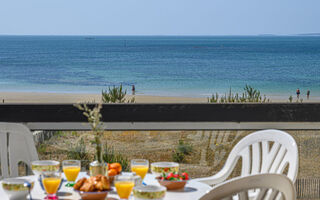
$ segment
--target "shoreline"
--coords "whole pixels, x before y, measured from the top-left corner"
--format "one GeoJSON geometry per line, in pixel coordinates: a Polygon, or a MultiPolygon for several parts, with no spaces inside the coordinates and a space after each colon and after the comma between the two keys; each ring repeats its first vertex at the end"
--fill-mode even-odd
{"type": "MultiPolygon", "coordinates": [[[[85,93],[62,93],[40,92],[0,92],[0,103],[3,104],[3,99],[5,104],[8,103],[69,103],[74,103],[95,102],[97,103],[101,101],[101,94],[85,93]]],[[[131,99],[134,96],[136,103],[207,103],[207,98],[203,97],[193,97],[165,96],[145,95],[127,95],[127,98],[131,99]]],[[[278,98],[269,97],[272,103],[283,103],[288,102],[288,98],[283,97],[283,99],[278,97],[278,98]]],[[[311,103],[320,102],[320,97],[311,97],[310,100],[303,99],[303,103],[311,103]]],[[[296,97],[294,97],[292,102],[296,102],[296,97]]]]}
{"type": "MultiPolygon", "coordinates": [[[[74,103],[95,102],[97,103],[101,101],[101,94],[83,93],[60,93],[38,92],[0,92],[0,103],[2,104],[4,99],[4,103],[74,103]]],[[[127,95],[127,98],[130,99],[134,96],[136,103],[206,103],[208,98],[194,97],[180,97],[164,96],[142,95],[127,95]]]]}

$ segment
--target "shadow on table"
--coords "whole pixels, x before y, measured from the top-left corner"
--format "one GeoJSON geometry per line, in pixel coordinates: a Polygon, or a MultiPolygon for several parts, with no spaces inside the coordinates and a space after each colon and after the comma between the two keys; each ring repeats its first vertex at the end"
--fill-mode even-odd
{"type": "Polygon", "coordinates": [[[173,192],[184,192],[182,193],[191,192],[195,192],[198,190],[196,188],[190,187],[185,187],[184,189],[176,190],[168,190],[170,193],[170,191],[173,192]]]}
{"type": "Polygon", "coordinates": [[[59,197],[72,196],[72,193],[70,192],[58,192],[57,195],[59,197]]]}
{"type": "MultiPolygon", "coordinates": [[[[117,194],[116,190],[112,190],[108,192],[110,193],[108,194],[117,194]]],[[[119,200],[119,199],[111,197],[107,197],[107,200],[119,200]]]]}
{"type": "Polygon", "coordinates": [[[112,190],[107,193],[111,194],[117,194],[116,190],[112,190]]]}

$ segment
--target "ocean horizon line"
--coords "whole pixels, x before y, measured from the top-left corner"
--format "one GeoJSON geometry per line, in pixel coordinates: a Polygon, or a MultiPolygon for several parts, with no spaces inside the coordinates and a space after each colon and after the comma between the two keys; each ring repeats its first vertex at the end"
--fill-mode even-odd
{"type": "Polygon", "coordinates": [[[236,34],[224,35],[220,34],[216,35],[188,34],[174,35],[176,34],[161,34],[157,35],[149,34],[144,35],[142,34],[127,34],[129,35],[123,34],[116,35],[112,34],[108,35],[109,34],[0,34],[0,36],[37,36],[35,37],[47,36],[60,37],[58,36],[66,37],[71,36],[77,37],[77,36],[81,37],[82,36],[87,37],[85,36],[104,37],[278,37],[295,36],[308,37],[308,36],[312,37],[316,36],[320,36],[320,33],[303,33],[283,34],[262,33],[260,34],[236,34]]]}

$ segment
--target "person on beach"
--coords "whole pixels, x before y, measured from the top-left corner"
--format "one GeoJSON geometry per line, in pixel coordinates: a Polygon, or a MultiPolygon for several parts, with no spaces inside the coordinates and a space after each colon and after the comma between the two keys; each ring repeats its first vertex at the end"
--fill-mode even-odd
{"type": "Polygon", "coordinates": [[[310,91],[310,90],[307,90],[307,98],[309,101],[310,91]]]}
{"type": "Polygon", "coordinates": [[[132,85],[132,95],[135,95],[135,85],[132,85]]]}
{"type": "Polygon", "coordinates": [[[296,91],[297,97],[299,100],[300,92],[299,87],[296,91]]]}

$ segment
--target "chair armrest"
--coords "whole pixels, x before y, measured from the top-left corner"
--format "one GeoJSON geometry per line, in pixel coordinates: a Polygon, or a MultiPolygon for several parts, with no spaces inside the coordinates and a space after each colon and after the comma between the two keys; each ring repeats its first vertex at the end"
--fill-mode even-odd
{"type": "Polygon", "coordinates": [[[224,167],[223,169],[216,174],[212,176],[208,177],[200,178],[193,179],[193,181],[196,181],[204,183],[209,185],[212,186],[223,182],[228,178],[232,171],[232,169],[224,167]]]}

